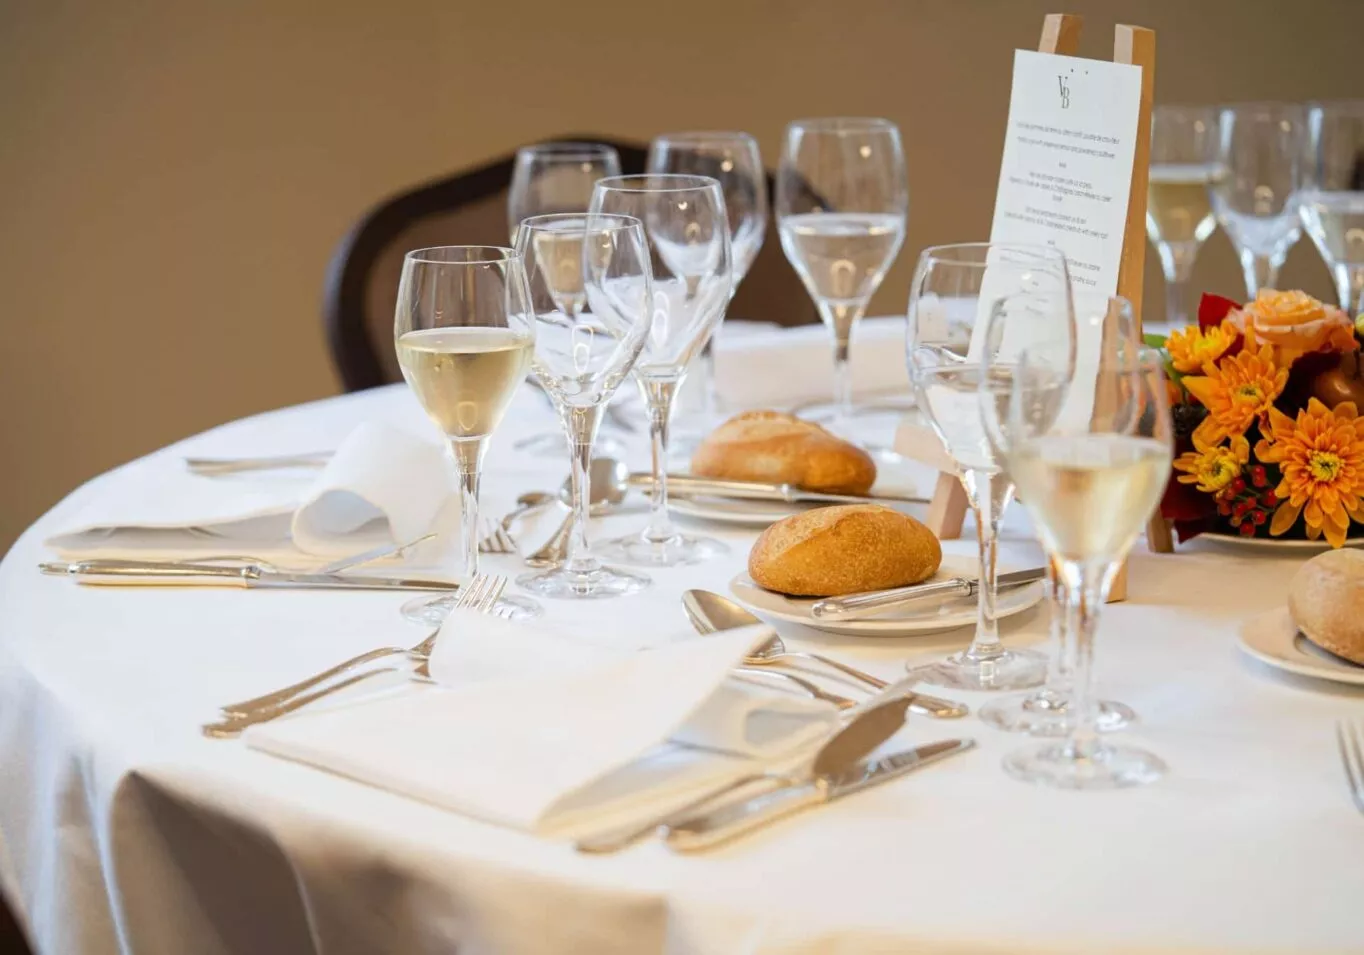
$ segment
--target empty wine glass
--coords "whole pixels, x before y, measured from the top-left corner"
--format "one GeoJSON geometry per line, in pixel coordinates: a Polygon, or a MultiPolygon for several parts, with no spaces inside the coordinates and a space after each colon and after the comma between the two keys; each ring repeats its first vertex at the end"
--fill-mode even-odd
{"type": "MultiPolygon", "coordinates": [[[[489,435],[496,429],[530,365],[536,330],[521,256],[509,248],[485,246],[453,246],[415,250],[404,257],[395,310],[395,346],[402,373],[424,410],[446,437],[459,482],[460,510],[456,575],[464,581],[478,573],[478,499],[481,464],[489,435]]],[[[454,595],[410,601],[401,612],[411,620],[438,626],[454,604],[454,595]]],[[[524,598],[503,596],[498,607],[511,618],[538,616],[540,605],[524,598]]]]}
{"type": "Polygon", "coordinates": [[[1058,563],[1070,601],[1065,618],[1074,655],[1074,720],[1068,738],[1006,756],[1004,767],[1009,774],[1026,781],[1068,789],[1106,789],[1146,784],[1165,772],[1163,761],[1142,749],[1102,742],[1097,734],[1092,665],[1098,618],[1111,584],[1129,550],[1158,504],[1170,473],[1173,445],[1166,383],[1159,352],[1121,341],[1100,350],[1091,373],[1068,375],[1045,361],[1033,361],[1027,346],[1018,357],[1001,419],[1006,438],[1005,460],[1049,556],[1058,563]],[[1067,390],[1067,408],[1083,407],[1085,414],[1049,415],[1047,406],[1058,388],[1067,390]],[[1083,388],[1084,401],[1076,402],[1073,391],[1083,388]]]}
{"type": "Polygon", "coordinates": [[[898,127],[883,119],[832,118],[796,121],[787,127],[777,180],[776,213],[783,250],[805,285],[823,321],[833,334],[835,381],[832,423],[835,430],[846,431],[852,408],[852,383],[848,356],[853,330],[899,251],[906,226],[908,191],[904,159],[898,127]]]}
{"type": "Polygon", "coordinates": [[[1303,225],[1333,275],[1340,306],[1353,316],[1364,311],[1364,100],[1310,104],[1308,112],[1308,155],[1301,206],[1303,225]]]}
{"type": "MultiPolygon", "coordinates": [[[[599,550],[605,556],[635,564],[665,566],[699,562],[725,550],[724,544],[712,539],[681,534],[672,524],[667,509],[667,460],[671,406],[688,366],[722,320],[731,290],[731,246],[723,192],[714,178],[672,174],[653,174],[602,179],[596,186],[590,210],[637,217],[643,224],[650,248],[653,279],[653,317],[646,344],[633,372],[649,407],[652,450],[651,520],[642,532],[607,542],[599,550]]],[[[592,309],[602,315],[622,308],[615,296],[602,294],[592,309]]]]}
{"type": "MultiPolygon", "coordinates": [[[[982,707],[978,714],[983,722],[1003,730],[1048,737],[1068,735],[1074,729],[1075,713],[1073,667],[1074,647],[1067,638],[1073,633],[1065,625],[1065,614],[1070,603],[1064,575],[1057,559],[1048,559],[1046,586],[1052,659],[1048,668],[1046,684],[1034,693],[994,701],[982,707]]],[[[1114,296],[1103,310],[1090,315],[1084,310],[1100,303],[1077,303],[1077,332],[1082,339],[1099,343],[1125,341],[1135,344],[1139,336],[1130,301],[1114,296]]],[[[1103,733],[1123,729],[1137,718],[1134,712],[1124,704],[1107,700],[1096,702],[1095,728],[1103,733]]],[[[1027,351],[1032,368],[1046,367],[1057,382],[1063,380],[1068,359],[1064,350],[1043,340],[1027,351]]],[[[988,438],[999,456],[1006,457],[1008,437],[1003,425],[1000,402],[983,401],[981,410],[988,438]]],[[[996,369],[1014,370],[1020,355],[1016,353],[997,353],[990,358],[996,369]]],[[[1064,403],[1051,394],[1043,394],[1059,418],[1064,403]]],[[[1043,410],[1040,406],[1033,412],[1039,421],[1043,410]]]]}
{"type": "Polygon", "coordinates": [[[1223,172],[1218,160],[1218,110],[1209,106],[1156,106],[1153,111],[1147,210],[1147,233],[1159,256],[1166,284],[1167,321],[1174,327],[1187,324],[1187,288],[1199,249],[1216,227],[1209,190],[1223,172]]]}
{"type": "Polygon", "coordinates": [[[924,683],[970,690],[1026,689],[1041,685],[1046,675],[1046,656],[1033,651],[1005,648],[999,640],[995,608],[997,539],[1000,519],[1014,492],[1011,480],[987,436],[980,411],[981,403],[1008,395],[1008,368],[991,368],[990,354],[1025,340],[1040,349],[1047,342],[1053,354],[1074,365],[1076,335],[1068,269],[1063,254],[1051,248],[981,243],[925,249],[919,259],[910,293],[907,346],[909,373],[919,404],[955,466],[976,521],[980,570],[976,632],[968,648],[922,670],[924,683]],[[987,323],[996,340],[986,338],[987,323]]]}
{"type": "MultiPolygon", "coordinates": [[[[731,299],[754,261],[763,243],[768,217],[768,199],[767,180],[756,139],[744,132],[685,132],[660,135],[651,142],[647,164],[647,172],[699,175],[717,179],[723,190],[731,240],[733,281],[731,299]]],[[[699,381],[689,382],[689,388],[698,388],[700,396],[700,413],[705,430],[711,427],[716,414],[716,403],[712,337],[702,350],[697,366],[699,381]]]]}
{"type": "Polygon", "coordinates": [[[1237,250],[1242,264],[1249,299],[1254,299],[1260,289],[1275,287],[1278,271],[1301,234],[1299,209],[1303,170],[1306,114],[1300,105],[1277,103],[1248,103],[1224,108],[1219,115],[1219,173],[1210,184],[1214,214],[1237,250]]]}
{"type": "Polygon", "coordinates": [[[648,576],[606,568],[589,552],[587,534],[591,450],[605,405],[634,366],[644,346],[652,315],[652,283],[648,246],[641,221],[628,216],[572,213],[531,217],[522,221],[516,247],[523,257],[537,326],[533,371],[558,408],[569,441],[573,521],[566,562],[562,566],[518,578],[518,585],[546,596],[573,598],[611,597],[635,592],[649,585],[648,576]]]}

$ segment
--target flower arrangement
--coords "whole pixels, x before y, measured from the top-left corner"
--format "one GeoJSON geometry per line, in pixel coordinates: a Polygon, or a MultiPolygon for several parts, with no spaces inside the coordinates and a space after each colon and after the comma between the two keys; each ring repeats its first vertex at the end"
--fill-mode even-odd
{"type": "Polygon", "coordinates": [[[1299,291],[1264,290],[1245,306],[1211,294],[1202,297],[1196,325],[1163,336],[1148,336],[1148,343],[1164,351],[1176,438],[1175,471],[1160,508],[1182,541],[1212,529],[1253,537],[1325,538],[1332,547],[1342,547],[1353,523],[1364,524],[1364,373],[1359,344],[1364,334],[1364,314],[1352,322],[1346,313],[1299,291]]]}

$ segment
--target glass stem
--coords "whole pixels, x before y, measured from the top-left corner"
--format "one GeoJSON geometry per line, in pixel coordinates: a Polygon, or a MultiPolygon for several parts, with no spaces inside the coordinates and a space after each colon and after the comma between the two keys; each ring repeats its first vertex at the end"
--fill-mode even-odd
{"type": "Polygon", "coordinates": [[[965,655],[968,660],[976,661],[993,659],[1004,653],[998,634],[996,606],[997,588],[997,547],[999,523],[1012,492],[1012,484],[1005,478],[985,471],[973,470],[967,472],[965,482],[969,501],[976,521],[980,572],[978,596],[978,615],[975,635],[965,655]]]}
{"type": "Polygon", "coordinates": [[[481,463],[486,445],[484,438],[449,438],[449,445],[456,469],[460,499],[460,527],[459,531],[457,576],[462,579],[472,578],[478,571],[478,503],[481,463]]]}
{"type": "Polygon", "coordinates": [[[853,408],[853,386],[850,364],[850,341],[853,327],[863,314],[865,303],[832,305],[820,302],[819,307],[823,321],[833,331],[834,387],[833,399],[834,403],[833,421],[835,430],[851,417],[853,408]]]}
{"type": "Polygon", "coordinates": [[[1092,759],[1098,747],[1097,706],[1093,683],[1094,642],[1099,616],[1111,584],[1120,566],[1116,561],[1104,564],[1069,564],[1066,569],[1066,585],[1070,595],[1067,620],[1074,657],[1072,709],[1074,717],[1071,735],[1066,744],[1068,758],[1076,760],[1092,759]]]}
{"type": "Polygon", "coordinates": [[[590,466],[592,449],[604,411],[604,404],[597,404],[585,408],[564,406],[561,413],[569,443],[571,462],[571,503],[573,523],[569,540],[565,568],[569,573],[584,574],[597,570],[600,563],[590,554],[587,532],[590,502],[590,466]]]}
{"type": "Polygon", "coordinates": [[[1261,255],[1249,249],[1241,249],[1239,253],[1249,299],[1254,299],[1260,290],[1275,288],[1279,269],[1283,261],[1283,255],[1261,255]]]}
{"type": "Polygon", "coordinates": [[[1166,294],[1167,322],[1175,326],[1187,324],[1188,320],[1186,309],[1187,289],[1199,247],[1197,241],[1176,243],[1160,243],[1157,248],[1166,284],[1166,294]]]}
{"type": "Polygon", "coordinates": [[[1047,675],[1046,686],[1035,695],[1035,704],[1040,708],[1051,710],[1064,709],[1070,702],[1072,691],[1072,669],[1065,617],[1069,599],[1063,576],[1055,560],[1048,558],[1046,582],[1049,614],[1049,633],[1052,655],[1047,675]]]}
{"type": "Polygon", "coordinates": [[[667,508],[667,470],[670,416],[674,398],[683,378],[640,378],[639,383],[649,409],[652,462],[651,516],[643,536],[650,542],[661,543],[674,539],[678,535],[671,522],[667,508]]]}
{"type": "Polygon", "coordinates": [[[701,390],[701,411],[705,428],[711,427],[717,413],[716,377],[714,351],[714,333],[703,348],[698,368],[701,379],[698,384],[701,390]]]}
{"type": "Polygon", "coordinates": [[[1337,265],[1332,269],[1337,288],[1338,299],[1340,306],[1352,319],[1364,311],[1364,265],[1344,263],[1337,265]]]}

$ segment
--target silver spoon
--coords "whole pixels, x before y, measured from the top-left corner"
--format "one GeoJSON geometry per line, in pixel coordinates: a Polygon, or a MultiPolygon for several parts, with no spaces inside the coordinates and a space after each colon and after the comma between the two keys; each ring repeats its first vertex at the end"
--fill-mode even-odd
{"type": "MultiPolygon", "coordinates": [[[[702,633],[711,633],[761,623],[760,619],[732,600],[709,591],[695,589],[684,592],[683,598],[684,608],[694,627],[702,633]]],[[[746,658],[745,663],[754,666],[774,666],[793,659],[801,659],[819,663],[833,668],[879,691],[889,686],[887,682],[853,667],[820,654],[787,650],[779,635],[775,635],[746,658]]],[[[955,718],[965,716],[969,711],[966,706],[952,701],[917,695],[912,709],[940,718],[955,718]]]]}
{"type": "MultiPolygon", "coordinates": [[[[589,470],[589,509],[594,515],[602,513],[621,503],[628,492],[628,469],[623,463],[611,458],[592,458],[589,470]]],[[[570,512],[547,542],[524,560],[531,567],[542,568],[559,566],[566,560],[569,541],[572,531],[573,516],[570,512]]],[[[566,498],[571,492],[571,478],[564,483],[563,494],[566,498]]]]}

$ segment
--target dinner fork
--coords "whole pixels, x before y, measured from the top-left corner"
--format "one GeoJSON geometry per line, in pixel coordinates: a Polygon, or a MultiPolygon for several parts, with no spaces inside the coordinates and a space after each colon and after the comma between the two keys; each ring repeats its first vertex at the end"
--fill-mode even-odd
{"type": "Polygon", "coordinates": [[[1361,747],[1360,733],[1353,723],[1338,721],[1336,725],[1336,737],[1341,758],[1352,800],[1359,811],[1364,814],[1364,751],[1361,747]]]}
{"type": "MultiPolygon", "coordinates": [[[[381,647],[353,657],[322,672],[284,688],[250,699],[226,705],[220,709],[229,717],[245,717],[257,711],[278,707],[295,696],[357,668],[386,657],[398,655],[424,660],[430,653],[440,632],[439,628],[411,648],[381,647]]],[[[479,574],[458,591],[454,607],[486,612],[493,608],[509,580],[505,576],[479,574]]]]}
{"type": "Polygon", "coordinates": [[[501,522],[486,519],[480,524],[483,534],[478,543],[479,553],[509,554],[517,552],[517,545],[515,540],[507,530],[502,526],[501,522]]]}

